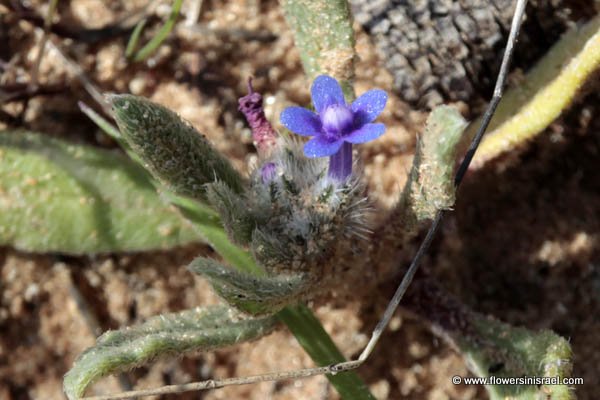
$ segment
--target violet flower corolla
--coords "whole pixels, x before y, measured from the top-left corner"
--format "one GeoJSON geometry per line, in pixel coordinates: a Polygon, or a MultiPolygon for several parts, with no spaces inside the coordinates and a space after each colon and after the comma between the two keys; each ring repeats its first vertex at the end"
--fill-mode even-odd
{"type": "Polygon", "coordinates": [[[321,75],[315,79],[311,88],[312,101],[316,112],[300,107],[287,107],[280,116],[281,123],[288,129],[298,135],[314,137],[304,145],[304,154],[308,157],[330,157],[328,175],[342,181],[352,174],[352,144],[364,143],[378,138],[386,131],[383,123],[371,123],[383,110],[387,101],[387,95],[385,91],[377,89],[368,91],[359,97],[350,106],[346,103],[341,87],[335,79],[326,75],[321,75]]]}

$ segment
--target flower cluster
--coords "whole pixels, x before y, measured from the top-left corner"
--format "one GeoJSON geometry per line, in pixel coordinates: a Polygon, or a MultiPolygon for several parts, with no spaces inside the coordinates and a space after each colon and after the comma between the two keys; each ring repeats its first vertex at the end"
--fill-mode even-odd
{"type": "Polygon", "coordinates": [[[386,131],[383,123],[372,123],[383,110],[387,101],[387,93],[382,90],[370,90],[359,97],[351,104],[346,103],[342,89],[336,80],[326,75],[321,75],[314,80],[311,90],[311,95],[315,112],[301,107],[289,107],[283,111],[280,118],[283,125],[292,132],[300,135],[314,137],[305,144],[304,152],[307,157],[330,157],[329,175],[340,180],[346,179],[352,173],[352,144],[364,143],[378,138],[386,131]]]}

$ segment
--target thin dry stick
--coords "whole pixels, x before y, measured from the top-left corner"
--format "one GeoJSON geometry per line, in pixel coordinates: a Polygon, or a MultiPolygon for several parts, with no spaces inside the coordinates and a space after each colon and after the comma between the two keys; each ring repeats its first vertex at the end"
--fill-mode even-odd
{"type": "MultiPolygon", "coordinates": [[[[81,83],[90,95],[102,108],[107,115],[112,115],[112,111],[110,106],[106,101],[104,96],[101,91],[87,75],[78,63],[68,57],[60,45],[48,42],[48,44],[60,57],[67,67],[81,83]]],[[[159,2],[153,1],[144,7],[134,11],[129,15],[123,18],[119,23],[120,24],[137,17],[141,15],[142,19],[153,12],[159,2]]]]}
{"type": "Polygon", "coordinates": [[[82,68],[74,61],[67,57],[60,47],[51,42],[50,45],[57,53],[71,71],[79,80],[90,95],[103,109],[108,115],[112,114],[111,108],[106,101],[104,96],[100,90],[86,75],[82,68]]]}
{"type": "Polygon", "coordinates": [[[243,385],[271,381],[275,381],[287,379],[293,379],[304,378],[312,376],[333,373],[330,365],[325,367],[309,368],[283,372],[279,372],[236,378],[229,378],[218,380],[211,380],[179,385],[171,385],[153,389],[123,392],[118,394],[99,396],[95,396],[82,398],[82,400],[107,400],[128,399],[141,396],[145,396],[160,395],[219,388],[226,386],[243,385]]]}
{"type": "MultiPolygon", "coordinates": [[[[527,0],[517,0],[507,44],[491,101],[486,110],[481,124],[467,151],[465,156],[457,171],[454,181],[455,190],[459,187],[493,115],[501,98],[514,48],[515,43],[519,32],[527,0]]],[[[424,255],[428,249],[441,222],[445,210],[439,210],[436,215],[408,270],[404,276],[398,288],[384,313],[383,317],[377,325],[373,332],[370,340],[358,359],[361,363],[368,358],[384,330],[387,326],[412,280],[424,255]]]]}
{"type": "Polygon", "coordinates": [[[32,69],[30,77],[31,81],[31,86],[36,87],[38,83],[38,79],[39,69],[45,51],[46,43],[48,42],[50,29],[55,10],[58,2],[58,0],[51,0],[49,6],[48,12],[44,20],[44,29],[42,38],[39,47],[39,51],[32,69]]]}
{"type": "Polygon", "coordinates": [[[74,282],[72,274],[70,270],[67,270],[68,286],[68,291],[77,308],[77,309],[83,318],[88,328],[93,335],[97,336],[101,334],[103,330],[99,322],[97,317],[91,308],[79,289],[74,282]]]}
{"type": "MultiPolygon", "coordinates": [[[[132,391],[111,395],[86,397],[82,400],[107,400],[126,399],[144,396],[179,393],[183,392],[218,388],[226,386],[241,385],[270,381],[305,378],[317,375],[328,374],[335,374],[360,367],[370,355],[397,308],[403,296],[410,285],[424,255],[428,249],[438,229],[444,214],[444,210],[439,210],[434,219],[410,266],[385,311],[383,316],[375,328],[369,342],[357,360],[348,361],[328,366],[302,369],[292,371],[278,372],[235,378],[230,378],[219,380],[208,380],[189,384],[165,386],[154,389],[132,391]]],[[[507,44],[491,101],[484,114],[482,122],[466,153],[466,154],[455,175],[454,185],[457,189],[461,183],[478,146],[485,132],[501,98],[508,73],[509,66],[517,36],[520,28],[527,0],[517,0],[507,44]]]]}
{"type": "Polygon", "coordinates": [[[195,25],[198,21],[200,14],[202,8],[203,0],[193,0],[191,3],[190,8],[186,16],[185,25],[189,27],[195,25]]]}

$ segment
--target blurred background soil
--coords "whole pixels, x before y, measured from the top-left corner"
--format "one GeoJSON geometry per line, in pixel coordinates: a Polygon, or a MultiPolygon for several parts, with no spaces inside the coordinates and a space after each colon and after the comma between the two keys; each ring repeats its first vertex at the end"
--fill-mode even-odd
{"type": "MultiPolygon", "coordinates": [[[[132,24],[123,19],[146,7],[146,0],[125,1],[75,0],[59,3],[50,39],[39,69],[39,90],[30,91],[28,84],[42,38],[41,17],[47,13],[48,1],[0,1],[0,85],[4,102],[0,108],[0,128],[24,127],[68,140],[108,148],[119,147],[80,112],[76,102],[82,101],[100,110],[54,45],[70,58],[102,92],[128,92],[149,98],[179,112],[244,171],[255,159],[250,133],[237,109],[237,98],[245,94],[247,77],[254,76],[254,88],[264,94],[267,116],[275,123],[282,109],[291,104],[308,105],[310,83],[304,77],[292,37],[275,1],[203,1],[199,22],[187,27],[185,19],[193,1],[186,1],[174,33],[147,62],[128,63],[123,56],[132,24]]],[[[595,399],[600,375],[600,143],[599,96],[597,90],[586,90],[574,106],[533,142],[469,174],[458,196],[455,212],[449,214],[425,264],[426,270],[473,309],[531,329],[551,329],[569,340],[574,350],[574,376],[584,377],[586,384],[575,389],[579,399],[595,399]]],[[[102,331],[131,325],[156,314],[218,302],[208,285],[184,268],[197,254],[214,254],[209,247],[199,244],[169,251],[93,256],[35,255],[0,247],[0,399],[62,399],[62,377],[74,360],[102,331]]],[[[469,374],[461,357],[432,334],[424,322],[399,312],[369,362],[358,371],[379,399],[486,399],[482,387],[453,386],[450,377],[469,374]]],[[[257,341],[217,352],[155,362],[122,375],[101,380],[88,391],[89,395],[116,392],[129,387],[142,388],[313,366],[292,335],[283,329],[257,341]]],[[[416,137],[428,112],[403,101],[401,93],[392,95],[381,119],[389,126],[385,137],[359,148],[371,196],[382,215],[392,205],[404,183],[411,162],[416,137]]],[[[398,281],[373,283],[367,292],[353,298],[341,297],[316,308],[316,313],[346,356],[357,356],[398,281]]],[[[323,376],[304,380],[275,382],[166,397],[186,399],[313,399],[338,398],[323,376]]],[[[374,87],[390,90],[395,82],[366,32],[357,24],[357,94],[374,87]]],[[[155,33],[170,7],[163,0],[152,8],[143,41],[155,33]]],[[[454,103],[470,118],[477,116],[490,92],[484,86],[473,100],[454,103]]],[[[526,44],[542,55],[550,45],[545,37],[540,44],[531,39],[526,44]]],[[[493,81],[494,73],[483,69],[480,73],[493,81]]],[[[524,70],[531,62],[518,64],[524,70]]]]}

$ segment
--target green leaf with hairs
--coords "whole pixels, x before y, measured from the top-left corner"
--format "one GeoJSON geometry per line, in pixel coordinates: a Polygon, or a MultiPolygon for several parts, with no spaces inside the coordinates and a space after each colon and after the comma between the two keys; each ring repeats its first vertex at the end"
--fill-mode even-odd
{"type": "MultiPolygon", "coordinates": [[[[492,375],[498,378],[519,377],[539,377],[552,378],[558,380],[570,376],[572,369],[570,344],[563,338],[548,330],[536,332],[520,327],[514,327],[502,322],[473,312],[470,323],[472,329],[470,333],[455,336],[455,341],[465,358],[470,369],[476,374],[483,377],[492,375]]],[[[546,399],[551,400],[571,400],[575,398],[573,392],[569,386],[550,382],[542,385],[506,384],[486,385],[491,400],[501,400],[505,399],[526,400],[546,399]]]]}
{"type": "Polygon", "coordinates": [[[130,95],[112,95],[108,97],[112,105],[114,116],[123,137],[154,177],[175,194],[192,198],[201,201],[206,201],[205,184],[218,180],[229,186],[236,193],[242,193],[244,184],[242,177],[232,166],[227,159],[214,148],[205,137],[171,110],[141,97],[130,95]]]}
{"type": "Polygon", "coordinates": [[[195,351],[208,351],[259,338],[271,332],[277,324],[277,319],[273,317],[254,319],[245,319],[227,306],[215,306],[184,311],[179,313],[159,315],[138,326],[107,332],[97,339],[96,345],[83,352],[76,361],[73,367],[65,376],[63,383],[64,390],[70,400],[80,398],[91,383],[104,376],[136,367],[158,357],[171,356],[179,356],[184,353],[195,351]]]}
{"type": "Polygon", "coordinates": [[[70,254],[90,254],[123,251],[138,251],[172,247],[202,240],[200,235],[172,208],[163,203],[149,179],[149,175],[142,168],[118,153],[88,146],[71,144],[39,134],[25,131],[0,131],[0,245],[8,245],[21,250],[35,252],[58,252],[70,254]]]}
{"type": "MultiPolygon", "coordinates": [[[[248,203],[248,199],[232,191],[228,186],[221,182],[215,182],[206,186],[206,190],[208,202],[217,210],[221,218],[224,228],[232,242],[243,246],[248,244],[252,238],[252,233],[261,220],[251,212],[248,203]]],[[[269,210],[265,210],[265,215],[268,211],[269,210]]]]}
{"type": "MultiPolygon", "coordinates": [[[[490,160],[523,145],[542,132],[550,132],[546,128],[576,101],[589,83],[592,89],[597,86],[600,63],[600,13],[584,24],[576,24],[564,34],[524,77],[518,84],[506,91],[492,119],[487,133],[484,137],[473,160],[472,168],[480,167],[490,160]]],[[[481,118],[472,123],[468,130],[466,137],[470,140],[474,135],[481,118]]]]}
{"type": "Polygon", "coordinates": [[[451,208],[455,200],[455,191],[453,175],[456,163],[460,140],[467,125],[466,121],[456,109],[449,106],[441,106],[434,109],[428,117],[424,131],[419,140],[409,177],[398,203],[389,219],[393,221],[389,226],[389,230],[393,235],[400,231],[413,232],[420,223],[434,217],[438,210],[451,208]]]}
{"type": "Polygon", "coordinates": [[[455,297],[451,295],[436,282],[426,278],[412,286],[414,291],[407,299],[409,309],[429,320],[434,332],[462,354],[470,371],[480,377],[494,377],[495,381],[486,386],[490,400],[571,400],[575,398],[572,386],[562,384],[564,378],[570,377],[572,370],[572,355],[571,348],[567,340],[549,330],[532,330],[522,327],[515,327],[489,316],[483,315],[472,310],[455,297]],[[524,378],[538,377],[540,382],[532,382],[524,378]],[[510,378],[522,378],[523,381],[507,382],[510,378]]]}
{"type": "Polygon", "coordinates": [[[281,0],[284,15],[294,34],[295,43],[299,50],[302,63],[307,76],[311,80],[321,74],[330,75],[339,81],[346,96],[349,101],[353,100],[354,96],[352,81],[354,77],[354,63],[356,59],[354,32],[352,26],[352,17],[350,7],[347,0],[281,0]]]}
{"type": "Polygon", "coordinates": [[[253,315],[272,314],[280,310],[286,305],[300,300],[303,294],[307,292],[309,281],[303,275],[256,276],[238,271],[227,267],[210,258],[198,257],[188,267],[192,272],[204,276],[211,284],[217,293],[231,305],[253,315]]]}
{"type": "Polygon", "coordinates": [[[411,173],[410,188],[410,193],[413,210],[417,216],[418,220],[432,219],[438,210],[451,208],[455,200],[455,192],[453,175],[457,158],[458,144],[468,123],[455,108],[448,106],[441,106],[432,110],[427,120],[425,130],[419,140],[411,173]]]}

